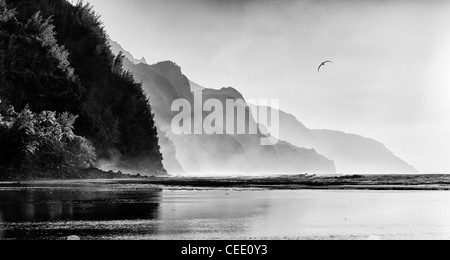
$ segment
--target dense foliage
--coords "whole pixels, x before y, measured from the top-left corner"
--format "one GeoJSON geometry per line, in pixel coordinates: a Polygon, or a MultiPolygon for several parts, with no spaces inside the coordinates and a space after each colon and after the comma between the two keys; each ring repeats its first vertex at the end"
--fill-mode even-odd
{"type": "Polygon", "coordinates": [[[0,96],[3,100],[23,109],[27,103],[36,111],[41,111],[50,108],[61,112],[74,110],[80,99],[80,87],[67,60],[68,54],[66,50],[57,44],[54,31],[49,19],[44,20],[38,12],[23,23],[18,22],[14,15],[14,11],[8,10],[3,6],[0,17],[0,96]]]}
{"type": "Polygon", "coordinates": [[[48,176],[57,177],[80,169],[84,169],[92,167],[96,159],[95,151],[89,141],[82,137],[78,136],[73,133],[73,125],[77,117],[68,113],[64,113],[58,116],[53,112],[44,111],[39,114],[34,113],[27,107],[19,113],[15,112],[12,107],[3,107],[0,112],[0,147],[8,149],[0,149],[0,164],[3,168],[21,170],[19,171],[34,174],[44,174],[48,176]]]}
{"type": "Polygon", "coordinates": [[[163,172],[162,159],[150,104],[139,83],[135,82],[133,76],[122,68],[123,55],[113,56],[108,43],[108,38],[98,16],[88,4],[79,3],[74,6],[65,0],[7,0],[0,0],[0,98],[3,104],[10,105],[20,110],[28,106],[31,111],[55,111],[59,113],[69,112],[79,116],[74,129],[75,134],[91,140],[100,158],[120,157],[120,163],[123,167],[140,165],[150,172],[163,172]]]}

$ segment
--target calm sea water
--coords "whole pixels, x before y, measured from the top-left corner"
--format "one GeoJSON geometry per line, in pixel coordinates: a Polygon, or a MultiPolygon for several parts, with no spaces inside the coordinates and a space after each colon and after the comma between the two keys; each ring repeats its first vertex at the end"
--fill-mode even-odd
{"type": "Polygon", "coordinates": [[[142,184],[108,183],[53,182],[36,185],[30,184],[18,187],[14,184],[0,186],[0,239],[63,239],[74,234],[84,239],[450,239],[450,192],[428,191],[401,192],[397,191],[313,191],[291,190],[287,191],[267,190],[197,189],[168,189],[142,184]]]}

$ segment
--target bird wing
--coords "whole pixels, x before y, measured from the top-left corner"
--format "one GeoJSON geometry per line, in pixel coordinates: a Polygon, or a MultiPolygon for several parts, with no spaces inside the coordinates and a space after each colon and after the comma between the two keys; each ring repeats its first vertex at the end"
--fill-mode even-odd
{"type": "Polygon", "coordinates": [[[320,70],[323,65],[322,63],[318,68],[318,72],[320,72],[320,70]]]}
{"type": "Polygon", "coordinates": [[[320,72],[321,67],[322,67],[327,63],[333,63],[333,61],[326,61],[322,63],[318,68],[318,72],[320,72]]]}

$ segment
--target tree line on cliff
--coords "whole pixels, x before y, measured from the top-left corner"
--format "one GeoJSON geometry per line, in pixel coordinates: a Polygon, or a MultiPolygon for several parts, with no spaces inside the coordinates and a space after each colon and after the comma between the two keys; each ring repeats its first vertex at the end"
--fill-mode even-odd
{"type": "Polygon", "coordinates": [[[154,173],[164,172],[154,117],[150,104],[140,84],[136,82],[131,74],[123,69],[123,54],[113,55],[108,44],[108,37],[99,18],[90,5],[79,1],[75,6],[64,0],[0,0],[0,167],[4,168],[34,171],[44,171],[66,169],[71,170],[93,166],[98,158],[106,159],[117,158],[118,167],[126,169],[139,168],[138,170],[154,173]]]}

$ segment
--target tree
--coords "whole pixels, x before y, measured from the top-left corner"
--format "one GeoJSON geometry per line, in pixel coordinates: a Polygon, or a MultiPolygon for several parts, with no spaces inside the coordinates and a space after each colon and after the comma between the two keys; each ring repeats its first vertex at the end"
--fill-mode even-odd
{"type": "Polygon", "coordinates": [[[93,166],[96,159],[96,155],[95,150],[87,139],[73,134],[73,126],[77,117],[68,113],[64,113],[58,116],[55,112],[44,111],[38,114],[33,112],[27,107],[18,113],[11,107],[7,107],[0,111],[0,167],[14,169],[29,173],[45,175],[55,177],[91,167],[93,166]]]}
{"type": "Polygon", "coordinates": [[[58,44],[55,38],[54,28],[50,23],[51,19],[44,20],[37,11],[25,24],[17,20],[13,12],[4,8],[2,12],[2,18],[0,24],[0,75],[0,98],[18,108],[23,108],[28,104],[34,110],[40,111],[49,109],[61,112],[75,110],[80,101],[81,93],[81,85],[75,76],[68,60],[68,52],[58,44]]]}
{"type": "Polygon", "coordinates": [[[80,116],[74,126],[76,135],[85,137],[93,142],[99,157],[108,159],[111,154],[121,154],[121,165],[134,166],[136,161],[145,160],[148,172],[164,172],[158,137],[154,122],[154,118],[149,101],[140,84],[136,82],[131,74],[123,70],[123,55],[112,55],[108,41],[108,37],[98,16],[89,4],[85,4],[81,1],[74,5],[65,0],[8,0],[8,7],[15,10],[12,25],[0,24],[0,71],[0,98],[17,108],[22,109],[28,104],[33,111],[43,111],[48,110],[60,113],[67,111],[80,116]]]}
{"type": "Polygon", "coordinates": [[[14,18],[15,11],[7,8],[6,3],[4,0],[0,0],[0,22],[4,23],[9,21],[10,20],[14,18]]]}

